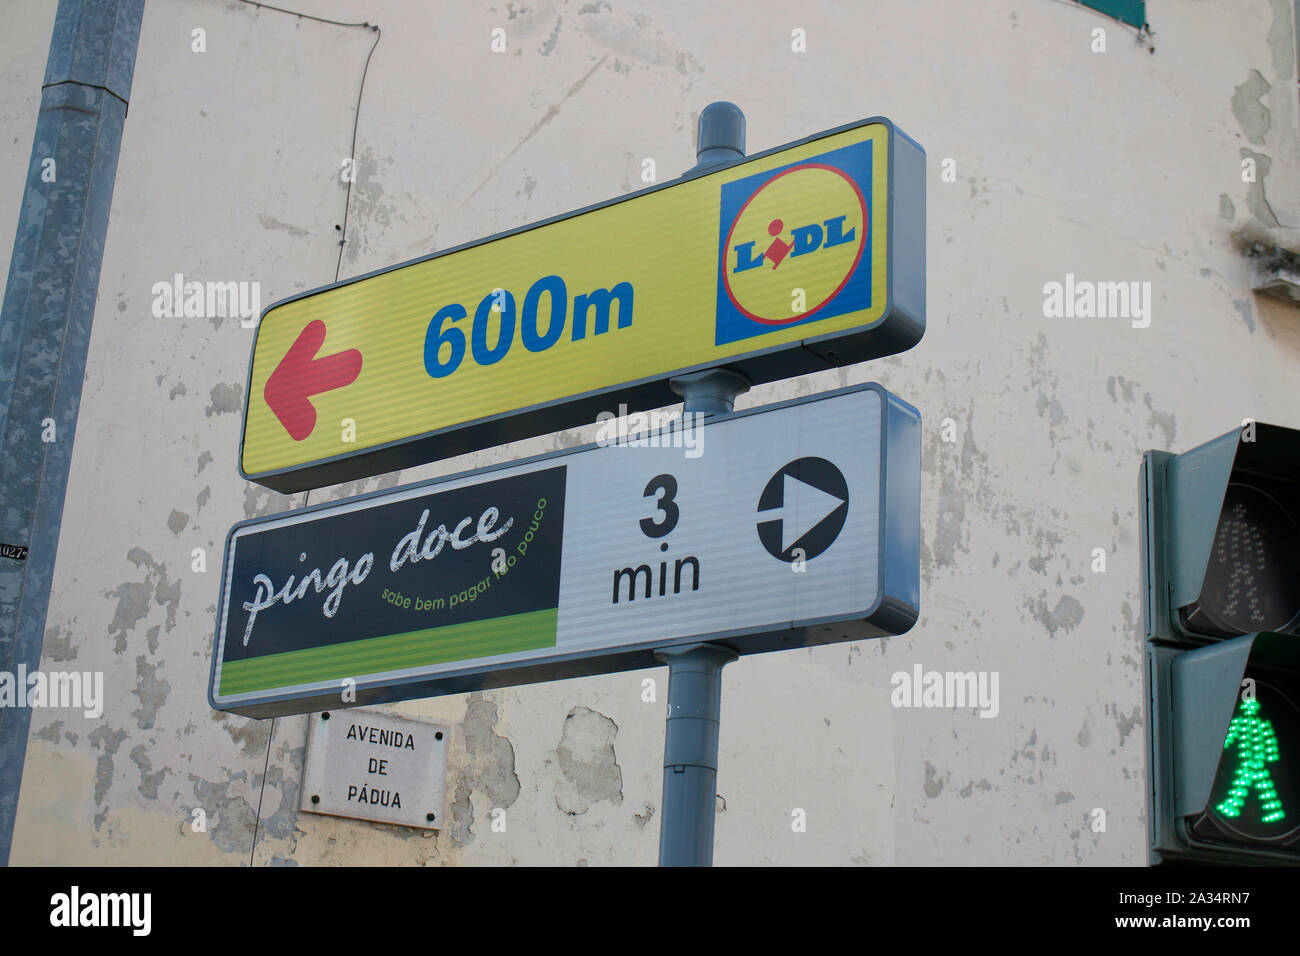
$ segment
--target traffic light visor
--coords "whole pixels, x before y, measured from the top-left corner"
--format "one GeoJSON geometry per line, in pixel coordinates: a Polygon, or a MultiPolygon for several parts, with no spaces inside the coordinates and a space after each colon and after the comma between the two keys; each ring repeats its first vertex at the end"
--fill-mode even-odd
{"type": "Polygon", "coordinates": [[[1300,632],[1300,470],[1300,432],[1261,423],[1251,424],[1174,458],[1168,466],[1167,552],[1170,568],[1170,606],[1176,630],[1189,638],[1206,640],[1225,639],[1264,630],[1293,634],[1300,632]]]}

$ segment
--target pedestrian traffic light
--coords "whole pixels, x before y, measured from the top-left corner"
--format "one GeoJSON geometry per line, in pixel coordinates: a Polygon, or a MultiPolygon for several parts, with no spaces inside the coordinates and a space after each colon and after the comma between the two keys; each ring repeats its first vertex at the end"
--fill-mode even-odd
{"type": "Polygon", "coordinates": [[[1181,455],[1147,451],[1141,468],[1143,602],[1145,623],[1149,856],[1152,863],[1195,862],[1235,865],[1300,863],[1300,431],[1248,421],[1242,427],[1181,455]]]}

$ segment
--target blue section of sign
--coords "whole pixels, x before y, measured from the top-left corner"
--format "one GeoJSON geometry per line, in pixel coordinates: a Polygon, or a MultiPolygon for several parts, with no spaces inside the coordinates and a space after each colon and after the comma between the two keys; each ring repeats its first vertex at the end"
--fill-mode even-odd
{"type": "MultiPolygon", "coordinates": [[[[868,140],[725,184],[721,188],[715,345],[721,345],[785,328],[870,308],[871,304],[872,230],[876,224],[872,203],[872,142],[868,140]],[[738,310],[727,292],[724,270],[735,267],[736,257],[726,246],[729,233],[746,202],[765,184],[781,173],[795,167],[814,163],[836,167],[848,175],[857,185],[865,201],[868,219],[863,251],[853,275],[839,292],[821,308],[804,317],[787,322],[770,324],[755,321],[738,310]]],[[[798,209],[792,209],[787,222],[799,222],[798,209]]]]}

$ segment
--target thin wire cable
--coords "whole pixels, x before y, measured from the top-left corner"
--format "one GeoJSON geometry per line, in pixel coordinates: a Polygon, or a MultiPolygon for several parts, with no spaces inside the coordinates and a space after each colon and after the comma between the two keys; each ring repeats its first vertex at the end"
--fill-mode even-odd
{"type": "Polygon", "coordinates": [[[366,59],[354,114],[354,124],[349,156],[352,161],[345,200],[345,209],[339,243],[339,251],[334,282],[338,281],[341,270],[341,264],[346,240],[352,187],[355,176],[356,143],[361,103],[371,58],[381,38],[382,34],[378,25],[371,26],[367,24],[367,28],[371,29],[377,34],[366,59]]]}
{"type": "Polygon", "coordinates": [[[259,798],[255,821],[255,826],[252,845],[250,849],[250,868],[254,867],[254,859],[263,801],[269,767],[269,759],[278,718],[273,718],[267,748],[261,787],[259,789],[259,798]]]}
{"type": "Polygon", "coordinates": [[[367,22],[343,22],[289,10],[255,0],[240,0],[246,4],[279,12],[322,23],[347,27],[363,27],[370,28],[373,26],[367,22]]]}
{"type": "MultiPolygon", "coordinates": [[[[353,162],[352,176],[348,177],[343,222],[340,228],[339,249],[334,280],[338,282],[346,239],[352,187],[355,176],[355,155],[361,105],[370,62],[382,36],[381,27],[365,22],[349,23],[297,12],[254,0],[240,0],[248,5],[330,25],[365,28],[375,33],[375,39],[366,57],[354,113],[354,121],[349,155],[353,162]]],[[[262,808],[269,768],[269,761],[278,718],[272,718],[271,731],[269,736],[259,796],[249,863],[250,869],[254,864],[256,847],[259,833],[262,808]]],[[[310,490],[304,495],[304,507],[308,504],[310,496],[310,490]]]]}

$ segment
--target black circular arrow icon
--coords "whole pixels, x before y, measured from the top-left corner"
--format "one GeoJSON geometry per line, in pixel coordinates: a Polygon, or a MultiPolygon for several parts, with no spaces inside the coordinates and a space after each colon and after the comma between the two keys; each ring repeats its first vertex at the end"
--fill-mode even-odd
{"type": "Polygon", "coordinates": [[[825,459],[817,457],[803,457],[788,463],[770,478],[760,497],[757,510],[761,515],[769,514],[757,523],[758,536],[765,549],[774,557],[782,561],[809,560],[823,553],[833,544],[843,527],[848,514],[849,496],[847,481],[837,466],[825,459]]]}

